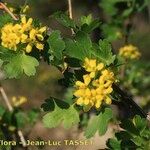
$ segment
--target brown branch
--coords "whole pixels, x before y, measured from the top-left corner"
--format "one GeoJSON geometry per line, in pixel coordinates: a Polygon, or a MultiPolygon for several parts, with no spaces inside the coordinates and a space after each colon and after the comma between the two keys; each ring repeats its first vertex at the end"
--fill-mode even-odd
{"type": "Polygon", "coordinates": [[[70,0],[68,0],[69,13],[69,17],[72,19],[73,19],[72,6],[72,1],[70,0]]]}
{"type": "MultiPolygon", "coordinates": [[[[2,86],[1,84],[0,86],[0,92],[5,103],[8,108],[9,111],[12,112],[14,110],[11,104],[5,91],[3,87],[2,86]]],[[[22,131],[18,130],[17,132],[21,142],[23,146],[23,147],[27,147],[27,145],[24,137],[22,131]]]]}
{"type": "Polygon", "coordinates": [[[9,9],[6,5],[1,2],[0,3],[0,9],[4,9],[14,20],[18,20],[18,19],[9,9]]]}
{"type": "Polygon", "coordinates": [[[113,83],[113,88],[115,92],[117,92],[120,96],[121,102],[126,104],[127,106],[128,104],[128,109],[131,109],[129,110],[134,111],[142,117],[147,118],[149,121],[148,116],[141,107],[137,105],[129,95],[121,89],[118,85],[114,84],[113,83]]]}
{"type": "MultiPolygon", "coordinates": [[[[73,19],[73,15],[72,6],[72,0],[68,0],[68,5],[69,15],[70,19],[73,19]]],[[[74,33],[74,32],[72,28],[71,31],[73,35],[74,33]]]]}

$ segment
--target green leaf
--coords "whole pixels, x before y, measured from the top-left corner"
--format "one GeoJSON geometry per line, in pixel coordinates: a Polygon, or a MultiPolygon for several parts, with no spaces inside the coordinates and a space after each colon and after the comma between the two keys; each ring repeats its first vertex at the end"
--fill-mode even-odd
{"type": "Polygon", "coordinates": [[[110,108],[107,108],[103,111],[105,112],[100,113],[99,121],[101,125],[99,127],[99,135],[104,135],[106,133],[107,129],[108,123],[110,120],[110,118],[111,120],[113,116],[112,111],[110,108]]]}
{"type": "Polygon", "coordinates": [[[31,76],[35,75],[36,71],[35,66],[36,68],[39,64],[39,62],[34,58],[30,56],[23,54],[25,53],[21,54],[15,53],[10,57],[6,58],[6,63],[4,59],[5,64],[4,67],[4,71],[5,71],[8,78],[16,78],[20,77],[24,72],[27,76],[31,76]]]}
{"type": "Polygon", "coordinates": [[[25,126],[28,120],[28,119],[25,113],[23,112],[18,112],[15,114],[16,124],[17,122],[17,127],[21,128],[25,126]]]}
{"type": "Polygon", "coordinates": [[[40,111],[37,109],[33,109],[29,111],[28,114],[28,122],[31,124],[35,123],[37,121],[40,111]]]}
{"type": "Polygon", "coordinates": [[[63,115],[64,119],[63,122],[64,128],[68,129],[69,128],[74,125],[78,124],[80,120],[79,119],[79,114],[76,109],[75,109],[73,105],[68,108],[70,109],[65,110],[66,112],[64,116],[63,115]]]}
{"type": "Polygon", "coordinates": [[[124,129],[130,133],[135,135],[139,135],[139,132],[138,131],[131,120],[123,120],[120,126],[124,129]]]}
{"type": "Polygon", "coordinates": [[[110,139],[107,141],[107,145],[110,149],[111,147],[111,150],[121,150],[121,141],[119,141],[116,139],[110,139]]]}
{"type": "Polygon", "coordinates": [[[8,111],[6,111],[3,115],[3,122],[5,122],[7,124],[11,124],[12,123],[13,113],[8,111]]]}
{"type": "Polygon", "coordinates": [[[135,137],[130,141],[134,142],[137,146],[142,146],[143,142],[144,144],[144,139],[143,141],[142,137],[138,136],[136,137],[135,137]]]}
{"type": "Polygon", "coordinates": [[[73,72],[68,72],[67,70],[63,73],[64,77],[58,81],[60,85],[62,85],[66,87],[70,87],[74,85],[74,77],[75,79],[74,74],[73,72]]]}
{"type": "Polygon", "coordinates": [[[76,34],[75,39],[77,43],[78,41],[79,45],[80,45],[84,48],[82,49],[89,51],[92,47],[92,42],[88,34],[81,31],[80,31],[76,34]]]}
{"type": "Polygon", "coordinates": [[[93,118],[89,124],[88,125],[86,131],[85,129],[85,134],[86,138],[90,138],[95,135],[95,134],[97,130],[99,131],[99,135],[104,135],[107,130],[108,123],[112,117],[112,110],[109,108],[105,108],[104,111],[103,111],[97,116],[93,117],[93,118]]]}
{"type": "Polygon", "coordinates": [[[62,123],[62,121],[65,128],[69,128],[74,125],[78,123],[79,121],[79,115],[75,108],[72,106],[71,106],[67,109],[62,109],[55,104],[55,110],[51,112],[50,112],[43,117],[43,122],[45,126],[45,127],[52,128],[56,127],[62,123]]]}
{"type": "Polygon", "coordinates": [[[129,17],[133,11],[134,10],[133,7],[131,7],[127,9],[123,12],[122,16],[125,17],[129,17]]]}
{"type": "Polygon", "coordinates": [[[3,62],[0,58],[0,68],[2,66],[3,62]]]}
{"type": "Polygon", "coordinates": [[[64,101],[57,99],[53,97],[51,97],[47,99],[46,98],[45,103],[42,104],[41,107],[44,111],[54,111],[56,105],[55,104],[57,104],[57,106],[58,106],[63,109],[68,109],[69,108],[69,104],[64,101]]]}
{"type": "Polygon", "coordinates": [[[43,122],[45,127],[51,128],[55,128],[56,127],[62,122],[63,118],[62,116],[64,115],[63,112],[64,114],[63,110],[56,105],[55,108],[56,109],[52,112],[46,114],[43,118],[43,122]]]}
{"type": "Polygon", "coordinates": [[[136,115],[133,120],[133,121],[135,124],[134,123],[135,126],[139,131],[141,134],[143,132],[147,125],[147,122],[145,118],[142,118],[138,115],[136,115]]]}
{"type": "Polygon", "coordinates": [[[70,104],[70,105],[74,103],[73,96],[74,98],[73,94],[74,92],[74,88],[73,87],[69,87],[68,89],[67,87],[64,97],[65,101],[70,104]]]}
{"type": "Polygon", "coordinates": [[[87,33],[93,32],[92,31],[100,26],[100,21],[99,20],[95,20],[93,21],[89,24],[90,25],[84,24],[81,26],[81,31],[83,31],[87,33]]]}
{"type": "Polygon", "coordinates": [[[75,22],[71,19],[70,18],[68,15],[63,12],[59,11],[55,13],[51,16],[53,17],[60,23],[64,26],[66,27],[73,28],[74,28],[75,30],[76,26],[75,22]]]}
{"type": "Polygon", "coordinates": [[[0,28],[1,28],[6,24],[12,22],[13,22],[13,21],[12,17],[8,14],[2,14],[4,15],[0,15],[0,28]]]}
{"type": "Polygon", "coordinates": [[[85,134],[86,138],[90,138],[94,136],[98,129],[100,124],[99,121],[99,115],[94,117],[93,117],[89,123],[86,130],[84,136],[85,134]]]}
{"type": "Polygon", "coordinates": [[[47,41],[48,41],[49,46],[50,48],[49,52],[53,54],[56,58],[60,60],[61,58],[62,60],[62,53],[65,48],[65,43],[62,39],[60,33],[60,31],[53,31],[50,35],[47,41]]]}
{"type": "Polygon", "coordinates": [[[45,111],[54,111],[55,106],[54,101],[50,99],[46,99],[45,101],[41,106],[41,108],[45,111]]]}
{"type": "Polygon", "coordinates": [[[82,60],[86,57],[92,57],[90,56],[91,54],[92,43],[89,36],[88,35],[88,34],[82,32],[78,32],[75,38],[75,40],[70,40],[69,38],[66,42],[66,47],[65,54],[71,57],[76,58],[82,60]]]}
{"type": "Polygon", "coordinates": [[[89,16],[82,16],[81,19],[81,25],[85,24],[90,25],[92,23],[93,19],[91,14],[87,15],[89,16]]]}
{"type": "Polygon", "coordinates": [[[123,130],[115,134],[115,136],[117,139],[114,143],[114,140],[112,145],[111,142],[108,142],[115,139],[111,139],[107,142],[107,146],[111,149],[117,149],[117,148],[114,144],[118,144],[116,143],[121,142],[121,149],[133,149],[144,150],[149,149],[148,146],[149,148],[150,131],[147,123],[145,118],[141,118],[140,116],[136,115],[132,120],[130,119],[122,121],[120,126],[123,130]]]}
{"type": "Polygon", "coordinates": [[[113,55],[112,50],[110,43],[106,40],[100,40],[99,43],[99,49],[95,50],[97,51],[92,51],[94,56],[96,57],[102,62],[106,65],[109,65],[114,62],[114,61],[116,57],[117,56],[113,55]]]}
{"type": "Polygon", "coordinates": [[[128,132],[124,131],[121,131],[115,134],[115,136],[116,136],[118,140],[128,140],[132,138],[132,137],[128,132]]]}
{"type": "Polygon", "coordinates": [[[116,14],[118,10],[115,6],[115,4],[119,1],[121,0],[109,0],[105,1],[107,0],[102,0],[100,3],[100,5],[103,9],[105,13],[111,16],[115,15],[116,14]]]}
{"type": "Polygon", "coordinates": [[[5,112],[5,108],[1,106],[0,107],[0,119],[2,117],[5,112]]]}
{"type": "Polygon", "coordinates": [[[100,21],[96,19],[94,21],[93,19],[91,14],[87,16],[82,16],[81,19],[81,31],[88,33],[92,32],[92,31],[100,26],[100,21]]]}
{"type": "Polygon", "coordinates": [[[149,128],[145,129],[141,134],[141,136],[149,140],[150,138],[150,132],[149,128]]]}
{"type": "Polygon", "coordinates": [[[122,30],[117,26],[113,24],[104,24],[101,26],[103,34],[106,39],[111,42],[118,39],[122,37],[122,35],[120,31],[122,30]]]}

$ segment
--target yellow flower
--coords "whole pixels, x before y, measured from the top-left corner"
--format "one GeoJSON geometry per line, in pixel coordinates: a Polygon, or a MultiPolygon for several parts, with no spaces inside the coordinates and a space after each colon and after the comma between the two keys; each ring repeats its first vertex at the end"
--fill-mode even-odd
{"type": "Polygon", "coordinates": [[[22,43],[26,43],[26,41],[28,37],[26,34],[22,34],[21,37],[21,41],[22,43]]]}
{"type": "Polygon", "coordinates": [[[30,17],[27,21],[26,16],[23,16],[21,19],[21,24],[22,28],[21,31],[24,32],[30,30],[32,27],[33,19],[31,18],[30,17]]]}
{"type": "Polygon", "coordinates": [[[20,35],[21,35],[20,31],[20,27],[17,23],[14,27],[12,23],[8,23],[10,24],[6,24],[1,30],[1,36],[2,44],[1,42],[2,46],[3,46],[15,51],[17,49],[17,45],[20,41],[20,35]]]}
{"type": "Polygon", "coordinates": [[[98,94],[102,94],[104,91],[104,87],[100,86],[97,88],[96,89],[96,93],[98,94]]]}
{"type": "Polygon", "coordinates": [[[89,78],[94,78],[96,74],[95,72],[91,72],[89,76],[91,77],[89,78]]]}
{"type": "Polygon", "coordinates": [[[42,33],[41,34],[47,30],[46,26],[43,27],[38,30],[40,32],[38,33],[42,33]]]}
{"type": "Polygon", "coordinates": [[[29,5],[27,5],[23,8],[22,12],[25,13],[30,9],[29,5]]]}
{"type": "Polygon", "coordinates": [[[76,81],[75,85],[81,88],[85,88],[86,86],[83,82],[79,81],[76,81]]]}
{"type": "Polygon", "coordinates": [[[104,94],[110,94],[113,90],[111,86],[108,87],[108,88],[104,90],[104,94]]]}
{"type": "Polygon", "coordinates": [[[96,95],[96,100],[99,101],[103,100],[104,96],[102,95],[96,95]]]}
{"type": "Polygon", "coordinates": [[[97,65],[96,59],[91,59],[85,58],[83,67],[84,67],[87,72],[91,72],[90,76],[91,74],[91,78],[94,78],[95,76],[95,72],[98,71],[102,70],[104,68],[104,64],[102,63],[98,63],[97,65]]]}
{"type": "Polygon", "coordinates": [[[112,83],[112,81],[111,80],[107,80],[105,84],[104,82],[104,87],[106,88],[110,86],[112,83]]]}
{"type": "Polygon", "coordinates": [[[106,103],[106,104],[110,105],[112,102],[111,98],[107,96],[105,101],[106,103]]]}
{"type": "Polygon", "coordinates": [[[129,60],[136,59],[140,59],[138,58],[142,55],[141,54],[136,46],[134,46],[130,44],[129,45],[125,45],[125,46],[120,48],[119,51],[119,55],[126,59],[131,59],[129,60]]]}
{"type": "Polygon", "coordinates": [[[86,108],[90,108],[88,110],[92,107],[95,106],[96,109],[100,108],[103,103],[110,104],[111,104],[110,94],[112,93],[113,89],[112,90],[112,85],[115,81],[114,74],[113,72],[109,70],[104,68],[104,64],[103,63],[99,63],[97,64],[95,59],[89,60],[91,59],[86,58],[84,64],[84,66],[85,70],[89,72],[88,74],[84,75],[83,76],[83,81],[85,82],[77,81],[76,80],[75,86],[76,88],[74,94],[77,98],[76,104],[83,106],[86,106],[86,108]]]}
{"type": "Polygon", "coordinates": [[[89,75],[84,75],[83,77],[85,85],[88,85],[90,83],[91,79],[89,75]]]}
{"type": "Polygon", "coordinates": [[[91,93],[94,98],[96,95],[97,94],[95,89],[91,89],[91,93]]]}
{"type": "Polygon", "coordinates": [[[40,51],[44,49],[43,39],[44,41],[44,35],[43,35],[46,30],[46,28],[45,26],[40,28],[35,28],[33,24],[33,19],[31,18],[27,19],[26,16],[22,16],[21,18],[21,22],[19,25],[18,23],[14,24],[10,23],[5,25],[4,26],[1,30],[1,41],[2,46],[3,46],[12,50],[16,51],[19,45],[23,46],[25,47],[21,50],[27,51],[25,52],[30,53],[32,50],[33,46],[34,46],[40,51]]]}
{"type": "Polygon", "coordinates": [[[85,90],[84,89],[80,89],[78,90],[73,94],[77,97],[79,97],[84,95],[85,94],[85,90]]]}
{"type": "Polygon", "coordinates": [[[36,40],[36,38],[37,30],[35,30],[34,28],[30,30],[29,37],[31,40],[36,40]]]}
{"type": "Polygon", "coordinates": [[[104,64],[103,63],[99,63],[97,66],[97,70],[99,70],[99,71],[103,69],[104,68],[104,64]]]}
{"type": "Polygon", "coordinates": [[[44,46],[44,45],[40,43],[36,43],[36,45],[35,45],[37,49],[42,50],[43,50],[44,46]]]}
{"type": "Polygon", "coordinates": [[[77,103],[78,105],[82,105],[83,103],[84,102],[82,97],[81,97],[77,99],[77,103]]]}
{"type": "Polygon", "coordinates": [[[32,51],[32,45],[30,44],[28,44],[26,48],[26,52],[29,53],[32,51]]]}
{"type": "Polygon", "coordinates": [[[99,82],[96,78],[96,80],[93,80],[92,83],[93,86],[98,87],[99,86],[99,82]]]}
{"type": "Polygon", "coordinates": [[[87,105],[89,104],[90,100],[87,98],[84,99],[84,104],[87,105]]]}
{"type": "Polygon", "coordinates": [[[18,107],[27,102],[27,98],[23,96],[16,97],[14,96],[13,95],[12,100],[13,106],[18,107]]]}
{"type": "Polygon", "coordinates": [[[101,101],[97,101],[95,105],[95,106],[97,109],[100,108],[100,107],[102,103],[101,101]]]}
{"type": "Polygon", "coordinates": [[[85,62],[83,67],[84,67],[86,71],[91,72],[95,72],[96,70],[96,59],[91,59],[85,58],[85,62]]]}
{"type": "Polygon", "coordinates": [[[91,96],[91,92],[89,88],[88,87],[85,91],[85,95],[86,97],[90,97],[91,96]]]}

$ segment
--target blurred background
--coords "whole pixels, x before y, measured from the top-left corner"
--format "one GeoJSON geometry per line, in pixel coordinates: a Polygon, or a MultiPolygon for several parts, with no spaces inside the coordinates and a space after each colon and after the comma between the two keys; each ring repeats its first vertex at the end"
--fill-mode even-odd
{"type": "MultiPolygon", "coordinates": [[[[61,74],[56,68],[52,66],[48,66],[45,62],[42,62],[38,68],[36,76],[30,78],[26,77],[22,77],[21,79],[13,80],[14,79],[7,80],[3,80],[2,83],[10,99],[14,96],[19,96],[19,95],[27,97],[28,102],[23,105],[23,109],[27,110],[31,108],[40,108],[45,99],[50,96],[58,98],[63,98],[65,93],[66,89],[58,84],[58,79],[62,78],[61,74]]],[[[55,21],[50,16],[55,12],[60,10],[64,11],[68,10],[67,0],[28,0],[30,8],[29,15],[34,18],[38,18],[43,24],[48,26],[52,30],[56,30],[56,29],[60,30],[66,37],[71,35],[71,31],[63,27],[55,21]]],[[[139,48],[142,54],[142,61],[149,63],[150,57],[150,24],[150,3],[143,11],[136,14],[133,19],[133,29],[129,41],[135,45],[139,48]]],[[[54,129],[45,129],[42,124],[39,117],[39,120],[32,129],[27,138],[36,139],[38,138],[43,139],[53,139],[51,140],[58,139],[84,139],[82,131],[77,131],[77,128],[75,127],[69,130],[65,130],[61,127],[54,129]]],[[[102,21],[106,21],[110,19],[109,18],[102,9],[99,4],[102,0],[72,0],[73,12],[73,18],[78,22],[82,15],[87,15],[92,14],[93,18],[98,18],[102,21]]],[[[105,142],[107,137],[111,137],[113,132],[117,127],[115,126],[111,126],[105,136],[101,137],[95,136],[92,140],[94,141],[93,145],[86,147],[64,147],[66,148],[60,147],[54,147],[54,149],[80,149],[78,150],[85,149],[94,149],[92,150],[101,149],[105,149],[105,142]]],[[[120,46],[123,46],[124,41],[121,39],[112,42],[114,50],[117,53],[120,46]]],[[[4,2],[9,2],[13,5],[24,5],[25,1],[23,0],[8,0],[4,2]]],[[[95,31],[94,36],[98,36],[99,31],[95,31]]],[[[42,149],[46,150],[50,149],[52,148],[46,147],[42,149]]],[[[35,150],[39,148],[37,148],[30,148],[35,150]]],[[[98,38],[102,38],[100,34],[98,38]]]]}

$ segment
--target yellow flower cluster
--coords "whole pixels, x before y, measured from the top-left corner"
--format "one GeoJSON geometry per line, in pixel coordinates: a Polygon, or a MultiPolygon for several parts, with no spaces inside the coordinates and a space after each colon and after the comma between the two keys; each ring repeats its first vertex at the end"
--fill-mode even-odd
{"type": "Polygon", "coordinates": [[[13,95],[12,100],[13,106],[18,107],[27,102],[27,98],[23,96],[16,97],[14,96],[13,95]]]}
{"type": "Polygon", "coordinates": [[[29,8],[30,9],[29,5],[25,5],[25,6],[22,11],[24,13],[28,12],[29,8]]]}
{"type": "Polygon", "coordinates": [[[138,59],[141,55],[141,54],[136,46],[134,46],[130,44],[128,45],[127,45],[123,47],[122,46],[119,50],[119,55],[127,59],[138,59]]]}
{"type": "Polygon", "coordinates": [[[83,106],[87,106],[90,108],[93,106],[97,107],[95,108],[100,108],[100,107],[104,101],[107,104],[111,104],[112,100],[111,102],[110,93],[113,91],[112,86],[112,85],[115,80],[114,75],[114,73],[107,69],[106,70],[103,63],[98,63],[97,65],[96,59],[91,59],[85,58],[85,61],[83,66],[88,73],[89,74],[84,75],[83,78],[83,82],[79,81],[76,81],[75,85],[76,87],[74,94],[77,98],[77,104],[83,106]]]}
{"type": "Polygon", "coordinates": [[[33,46],[36,46],[37,49],[42,50],[44,47],[43,43],[44,37],[43,35],[46,30],[46,27],[39,28],[35,28],[33,25],[33,19],[31,18],[28,19],[28,21],[24,15],[21,19],[21,23],[19,24],[14,24],[10,23],[5,25],[1,30],[1,34],[2,46],[3,46],[12,50],[16,51],[19,44],[25,45],[25,49],[24,50],[28,53],[30,53],[32,50],[33,46]]]}

